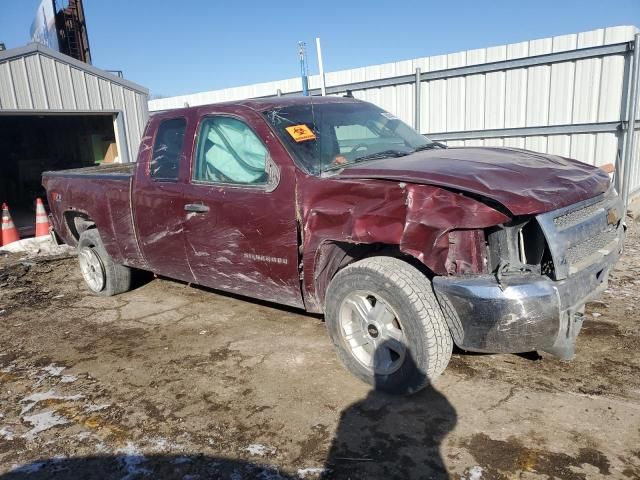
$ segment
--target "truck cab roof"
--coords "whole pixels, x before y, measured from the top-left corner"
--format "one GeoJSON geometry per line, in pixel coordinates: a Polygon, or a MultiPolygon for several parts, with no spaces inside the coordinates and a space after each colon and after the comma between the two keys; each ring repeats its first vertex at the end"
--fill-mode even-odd
{"type": "Polygon", "coordinates": [[[203,111],[223,108],[224,109],[231,107],[246,107],[259,112],[280,108],[298,105],[310,105],[344,103],[364,103],[363,101],[350,97],[316,96],[293,96],[289,97],[276,97],[249,99],[216,103],[185,107],[157,112],[150,112],[155,116],[170,117],[197,110],[203,111]]]}

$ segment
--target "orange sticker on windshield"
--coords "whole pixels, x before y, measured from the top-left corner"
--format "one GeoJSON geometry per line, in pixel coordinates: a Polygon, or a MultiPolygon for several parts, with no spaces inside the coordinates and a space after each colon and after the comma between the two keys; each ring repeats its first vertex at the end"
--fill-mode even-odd
{"type": "Polygon", "coordinates": [[[311,140],[315,140],[316,137],[312,130],[304,124],[286,127],[286,131],[288,132],[295,142],[301,142],[311,140]]]}

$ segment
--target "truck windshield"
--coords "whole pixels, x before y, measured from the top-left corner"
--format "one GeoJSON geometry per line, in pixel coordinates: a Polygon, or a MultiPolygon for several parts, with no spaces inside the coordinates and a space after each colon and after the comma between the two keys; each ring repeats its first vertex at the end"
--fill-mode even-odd
{"type": "Polygon", "coordinates": [[[391,114],[371,104],[363,102],[340,103],[336,102],[287,106],[262,112],[292,152],[301,166],[310,173],[317,174],[330,170],[345,168],[361,162],[384,158],[393,158],[407,155],[417,151],[436,147],[441,145],[431,141],[391,114]]]}

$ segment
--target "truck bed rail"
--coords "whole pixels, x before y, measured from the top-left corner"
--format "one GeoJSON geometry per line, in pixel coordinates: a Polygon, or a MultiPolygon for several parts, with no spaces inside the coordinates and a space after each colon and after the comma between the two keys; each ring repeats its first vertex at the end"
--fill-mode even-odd
{"type": "Polygon", "coordinates": [[[95,178],[114,178],[127,178],[132,177],[135,163],[131,162],[129,163],[120,163],[116,164],[100,165],[88,167],[43,172],[43,177],[72,177],[95,178]]]}

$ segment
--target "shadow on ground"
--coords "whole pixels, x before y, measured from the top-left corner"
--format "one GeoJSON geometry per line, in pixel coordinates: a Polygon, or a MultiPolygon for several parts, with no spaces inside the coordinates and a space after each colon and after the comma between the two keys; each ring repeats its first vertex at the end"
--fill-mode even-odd
{"type": "MultiPolygon", "coordinates": [[[[394,395],[382,392],[377,388],[373,390],[362,400],[351,405],[343,411],[327,458],[325,478],[371,479],[448,478],[447,469],[440,452],[443,439],[455,427],[457,420],[456,411],[446,397],[433,387],[423,374],[417,373],[411,383],[415,385],[427,384],[418,393],[408,396],[394,395]]],[[[400,370],[415,371],[415,361],[408,354],[400,370]]],[[[384,348],[384,344],[375,352],[375,356],[384,348]]],[[[381,383],[376,377],[377,385],[381,383]]]]}
{"type": "Polygon", "coordinates": [[[111,480],[120,479],[134,480],[146,478],[161,479],[253,479],[257,478],[273,480],[294,478],[280,472],[275,467],[255,464],[229,458],[198,455],[175,456],[163,455],[140,456],[136,455],[116,455],[42,460],[31,463],[10,472],[0,477],[3,480],[64,480],[97,479],[111,480]]]}
{"type": "MultiPolygon", "coordinates": [[[[272,480],[298,478],[349,479],[369,479],[448,478],[447,469],[439,451],[444,438],[455,426],[457,416],[455,410],[445,397],[427,381],[426,387],[412,396],[391,395],[374,389],[364,399],[353,404],[343,411],[324,468],[300,469],[293,477],[291,472],[280,472],[277,466],[250,462],[239,459],[194,454],[185,456],[128,454],[86,457],[42,459],[20,467],[0,477],[0,480],[28,480],[125,479],[130,480],[146,478],[165,479],[257,479],[272,480]]],[[[408,354],[401,368],[417,372],[413,359],[408,354]]],[[[413,376],[413,384],[423,384],[427,379],[420,373],[413,376]]]]}

